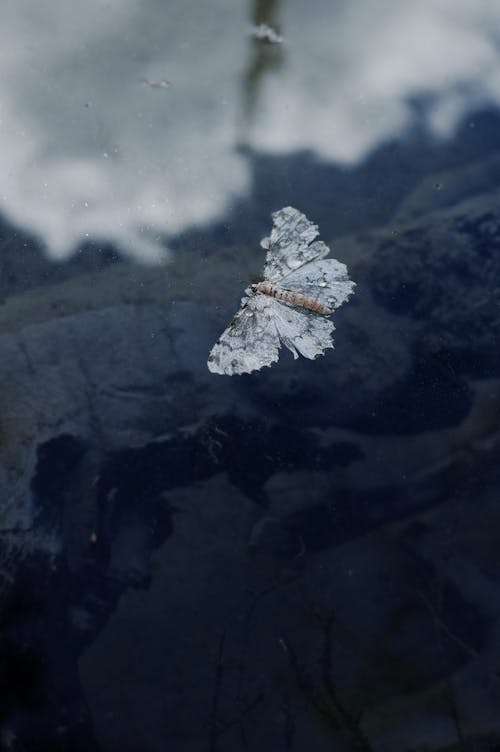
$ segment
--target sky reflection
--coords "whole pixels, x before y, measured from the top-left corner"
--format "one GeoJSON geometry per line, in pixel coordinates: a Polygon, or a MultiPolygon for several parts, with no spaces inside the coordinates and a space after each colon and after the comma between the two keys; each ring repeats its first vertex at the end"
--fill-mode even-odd
{"type": "Polygon", "coordinates": [[[0,33],[0,147],[3,158],[0,179],[0,209],[9,221],[38,236],[52,258],[65,258],[87,240],[114,242],[121,252],[150,263],[163,259],[169,236],[223,214],[249,189],[250,169],[242,145],[279,155],[308,148],[324,159],[349,166],[357,164],[388,139],[405,134],[416,121],[415,100],[425,102],[423,119],[431,138],[448,138],[468,112],[500,101],[499,7],[486,0],[422,0],[418,3],[311,0],[306,11],[299,0],[248,3],[220,0],[206,4],[188,0],[182,2],[93,0],[77,6],[60,0],[7,0],[0,33]],[[253,24],[267,22],[284,34],[282,46],[254,40],[248,33],[253,24]],[[166,87],[145,86],[144,81],[170,81],[166,87]]]}

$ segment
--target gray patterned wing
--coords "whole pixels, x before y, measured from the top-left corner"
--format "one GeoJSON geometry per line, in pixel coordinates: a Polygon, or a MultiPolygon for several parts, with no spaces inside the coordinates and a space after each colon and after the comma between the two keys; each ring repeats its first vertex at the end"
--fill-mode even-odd
{"type": "Polygon", "coordinates": [[[279,282],[290,272],[313,260],[322,258],[329,253],[329,248],[321,241],[314,241],[319,232],[317,226],[308,220],[306,216],[292,207],[286,207],[272,214],[273,226],[270,236],[265,238],[261,242],[261,246],[267,250],[266,261],[264,269],[264,278],[272,282],[279,282]]]}
{"type": "Polygon", "coordinates": [[[287,275],[280,280],[280,286],[288,290],[303,293],[326,306],[332,311],[344,303],[353,292],[355,284],[349,279],[347,267],[342,263],[334,259],[322,259],[307,263],[287,275]]]}
{"type": "Polygon", "coordinates": [[[296,359],[299,353],[308,359],[314,359],[326,350],[334,347],[331,335],[335,328],[333,323],[330,319],[304,309],[298,309],[272,299],[272,315],[280,342],[288,348],[296,359]]]}
{"type": "Polygon", "coordinates": [[[211,351],[208,360],[208,369],[214,373],[230,375],[248,373],[270,365],[278,360],[280,344],[274,320],[273,299],[261,294],[254,294],[247,290],[247,295],[241,300],[241,307],[228,327],[223,333],[211,351]]]}

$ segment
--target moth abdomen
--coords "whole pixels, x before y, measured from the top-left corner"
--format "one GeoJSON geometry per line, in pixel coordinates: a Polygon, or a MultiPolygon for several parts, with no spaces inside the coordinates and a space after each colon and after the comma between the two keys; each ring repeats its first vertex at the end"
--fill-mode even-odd
{"type": "Polygon", "coordinates": [[[328,315],[332,313],[332,309],[322,303],[316,299],[306,294],[292,291],[274,284],[265,280],[256,285],[252,286],[255,291],[289,304],[294,307],[307,309],[322,315],[328,315]]]}

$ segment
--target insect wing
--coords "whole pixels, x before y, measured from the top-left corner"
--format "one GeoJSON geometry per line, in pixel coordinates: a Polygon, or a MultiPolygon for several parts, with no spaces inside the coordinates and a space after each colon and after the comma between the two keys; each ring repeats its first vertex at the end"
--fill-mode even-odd
{"type": "Polygon", "coordinates": [[[284,289],[302,293],[324,305],[332,311],[344,303],[353,292],[355,284],[349,279],[347,268],[344,264],[334,259],[321,259],[306,264],[285,276],[280,280],[280,284],[284,289]]]}
{"type": "Polygon", "coordinates": [[[335,328],[333,322],[329,319],[303,309],[296,309],[277,301],[272,300],[272,314],[281,344],[285,345],[293,354],[295,360],[299,353],[310,360],[315,358],[329,348],[333,348],[333,341],[331,335],[335,328]]]}
{"type": "Polygon", "coordinates": [[[264,269],[264,278],[272,282],[278,282],[292,271],[315,259],[324,258],[329,252],[329,248],[321,241],[313,242],[318,234],[318,227],[303,214],[292,207],[286,207],[272,214],[273,226],[270,236],[265,238],[261,242],[261,246],[267,250],[266,261],[264,269]]]}
{"type": "Polygon", "coordinates": [[[248,373],[270,365],[278,360],[279,356],[280,343],[274,320],[272,309],[273,300],[264,295],[258,294],[251,294],[242,299],[241,307],[228,327],[223,333],[211,351],[207,363],[209,370],[214,373],[230,375],[248,373]]]}

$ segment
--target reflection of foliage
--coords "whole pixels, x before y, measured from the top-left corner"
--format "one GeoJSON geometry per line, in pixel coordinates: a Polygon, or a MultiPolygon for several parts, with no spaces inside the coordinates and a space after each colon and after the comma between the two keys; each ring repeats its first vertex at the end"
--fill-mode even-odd
{"type": "MultiPolygon", "coordinates": [[[[211,708],[209,718],[209,737],[208,748],[209,752],[217,752],[218,746],[218,740],[230,730],[237,730],[242,749],[246,752],[249,748],[247,736],[246,725],[254,711],[264,700],[266,696],[266,690],[262,687],[256,690],[250,697],[245,687],[245,677],[246,666],[249,659],[249,641],[252,620],[259,605],[278,590],[294,582],[298,576],[294,573],[286,573],[258,592],[250,593],[251,599],[243,617],[243,629],[238,657],[236,662],[237,670],[236,689],[231,717],[227,720],[223,720],[220,707],[225,671],[225,660],[226,630],[223,631],[219,640],[216,659],[214,685],[211,708]]],[[[290,731],[287,721],[287,712],[285,707],[285,729],[284,727],[286,749],[291,749],[291,745],[286,741],[290,731]]]]}
{"type": "Polygon", "coordinates": [[[321,678],[319,682],[314,681],[301,664],[296,652],[287,638],[280,638],[280,644],[285,654],[298,686],[305,699],[324,721],[335,728],[340,727],[350,738],[354,749],[364,752],[370,752],[373,748],[361,729],[359,720],[349,711],[340,698],[336,689],[332,674],[332,637],[335,618],[334,610],[324,616],[316,612],[323,634],[323,645],[321,665],[321,678]]]}
{"type": "Polygon", "coordinates": [[[0,543],[0,610],[2,599],[8,596],[15,582],[22,563],[33,551],[33,541],[32,536],[33,528],[26,528],[22,530],[17,528],[7,529],[3,528],[0,543]]]}
{"type": "Polygon", "coordinates": [[[13,577],[11,573],[13,569],[14,558],[11,551],[6,550],[2,545],[0,552],[0,598],[7,592],[12,583],[13,577]]]}
{"type": "Polygon", "coordinates": [[[217,421],[213,420],[201,427],[199,435],[200,444],[206,451],[210,459],[215,466],[219,465],[221,461],[221,457],[225,445],[229,438],[229,434],[217,425],[217,421]]]}
{"type": "MultiPolygon", "coordinates": [[[[278,734],[277,748],[294,752],[308,736],[316,734],[322,750],[334,743],[346,749],[368,752],[380,746],[387,734],[401,735],[401,749],[421,749],[462,752],[480,738],[471,726],[464,694],[464,675],[460,673],[469,661],[482,661],[481,643],[468,633],[467,624],[455,618],[457,602],[447,568],[456,554],[464,509],[454,503],[445,516],[442,534],[439,529],[432,564],[415,555],[415,547],[398,534],[394,547],[385,532],[353,547],[350,554],[364,557],[370,549],[378,555],[382,545],[384,562],[380,577],[391,571],[391,593],[379,623],[358,631],[351,612],[343,615],[344,596],[355,601],[364,585],[354,579],[345,592],[342,587],[325,597],[325,590],[308,589],[313,557],[304,556],[294,570],[276,572],[259,561],[259,573],[275,572],[268,584],[248,591],[249,599],[235,626],[222,628],[214,649],[214,677],[208,727],[210,752],[220,752],[224,749],[251,750],[262,733],[267,733],[269,718],[280,718],[272,733],[278,734]],[[404,725],[421,716],[423,731],[413,747],[404,745],[411,734],[404,725]],[[434,732],[434,717],[446,727],[447,740],[434,732]]],[[[490,667],[487,678],[492,684],[498,681],[490,667]]],[[[473,677],[466,691],[475,691],[473,677]]]]}
{"type": "Polygon", "coordinates": [[[220,696],[223,682],[225,665],[224,662],[224,648],[226,635],[223,631],[219,643],[215,673],[215,678],[211,712],[209,726],[209,752],[216,752],[218,739],[235,726],[238,730],[240,739],[243,749],[248,750],[248,744],[245,726],[246,719],[251,713],[262,701],[264,697],[263,692],[258,692],[254,698],[250,701],[242,702],[239,696],[236,698],[237,702],[237,711],[234,717],[225,722],[220,722],[219,715],[220,696]]]}
{"type": "MultiPolygon", "coordinates": [[[[236,658],[227,649],[227,631],[223,631],[218,642],[216,654],[214,683],[208,727],[208,752],[217,752],[219,740],[230,730],[237,731],[241,747],[246,752],[250,747],[247,734],[250,722],[256,722],[254,712],[269,699],[273,691],[272,686],[260,685],[248,693],[245,673],[249,660],[249,641],[252,621],[260,605],[270,597],[298,582],[300,575],[296,572],[285,572],[268,586],[257,592],[251,594],[251,599],[243,618],[243,631],[239,652],[236,658]],[[232,664],[237,666],[235,690],[231,703],[231,712],[224,714],[221,708],[224,682],[229,679],[225,672],[232,664]]],[[[290,639],[283,636],[279,638],[279,645],[284,652],[295,683],[308,704],[318,716],[322,723],[334,730],[343,732],[351,748],[360,752],[372,752],[373,748],[360,727],[360,717],[356,718],[342,701],[336,688],[332,673],[333,629],[336,618],[333,609],[325,613],[313,608],[314,620],[320,625],[322,636],[321,673],[317,679],[312,678],[308,670],[302,663],[290,639]]],[[[293,709],[284,696],[281,705],[284,750],[294,750],[296,720],[293,709]]]]}

